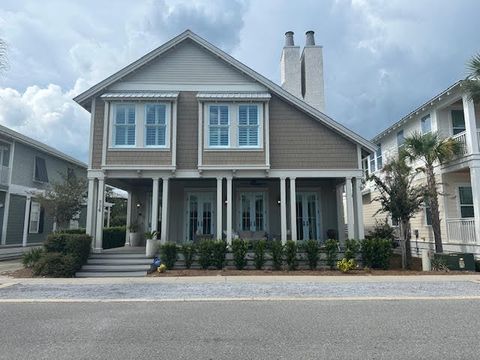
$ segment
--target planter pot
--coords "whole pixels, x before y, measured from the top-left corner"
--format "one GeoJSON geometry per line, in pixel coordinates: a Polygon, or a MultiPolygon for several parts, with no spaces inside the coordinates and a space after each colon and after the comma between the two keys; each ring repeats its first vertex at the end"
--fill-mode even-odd
{"type": "Polygon", "coordinates": [[[135,247],[137,246],[141,246],[142,244],[142,240],[141,233],[137,232],[131,233],[133,232],[129,233],[130,245],[131,246],[135,247]]]}
{"type": "Polygon", "coordinates": [[[159,241],[160,240],[154,239],[147,239],[146,242],[146,256],[149,257],[154,257],[156,254],[158,249],[159,241]]]}

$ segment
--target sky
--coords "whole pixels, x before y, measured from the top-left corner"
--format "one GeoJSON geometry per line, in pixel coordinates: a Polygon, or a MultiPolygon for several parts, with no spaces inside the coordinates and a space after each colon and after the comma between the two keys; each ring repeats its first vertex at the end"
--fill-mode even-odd
{"type": "Polygon", "coordinates": [[[480,33],[478,29],[479,0],[384,0],[224,0],[199,1],[189,0],[168,1],[92,0],[73,1],[55,0],[2,0],[0,7],[0,37],[8,43],[8,69],[0,74],[0,124],[43,142],[83,161],[88,161],[89,114],[71,99],[78,94],[185,30],[190,29],[263,75],[278,83],[280,79],[279,61],[286,31],[294,30],[296,45],[304,46],[306,30],[314,30],[317,44],[323,45],[326,101],[326,113],[336,120],[369,139],[423,103],[466,75],[466,63],[476,53],[480,52],[480,33]]]}

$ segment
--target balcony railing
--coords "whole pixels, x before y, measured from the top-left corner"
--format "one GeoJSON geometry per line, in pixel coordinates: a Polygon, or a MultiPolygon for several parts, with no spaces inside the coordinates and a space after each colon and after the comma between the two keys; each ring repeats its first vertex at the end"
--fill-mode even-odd
{"type": "Polygon", "coordinates": [[[466,132],[464,131],[462,132],[452,136],[452,137],[453,140],[457,140],[462,146],[462,155],[466,155],[468,151],[466,139],[466,132]]]}
{"type": "Polygon", "coordinates": [[[447,231],[447,235],[446,243],[476,244],[475,223],[473,218],[462,218],[458,219],[446,219],[447,231]]]}
{"type": "Polygon", "coordinates": [[[3,185],[8,185],[9,181],[10,168],[5,166],[0,166],[0,184],[3,185]]]}

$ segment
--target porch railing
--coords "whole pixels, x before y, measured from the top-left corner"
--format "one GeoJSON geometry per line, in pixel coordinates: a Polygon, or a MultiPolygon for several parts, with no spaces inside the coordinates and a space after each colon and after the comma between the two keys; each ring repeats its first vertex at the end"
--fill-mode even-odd
{"type": "Polygon", "coordinates": [[[3,185],[8,185],[9,179],[10,168],[5,166],[0,166],[0,184],[3,185]]]}
{"type": "Polygon", "coordinates": [[[475,223],[474,218],[461,218],[459,219],[446,219],[447,231],[447,237],[446,242],[449,243],[476,244],[475,223]]]}
{"type": "Polygon", "coordinates": [[[464,131],[462,132],[452,136],[452,139],[457,140],[462,146],[462,155],[466,155],[468,151],[467,147],[466,138],[466,132],[464,131]]]}

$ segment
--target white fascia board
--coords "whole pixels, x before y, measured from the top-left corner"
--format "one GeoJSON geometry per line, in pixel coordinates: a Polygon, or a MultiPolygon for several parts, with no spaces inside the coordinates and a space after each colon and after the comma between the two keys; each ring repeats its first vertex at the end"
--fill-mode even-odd
{"type": "Polygon", "coordinates": [[[85,106],[84,102],[94,95],[142,66],[188,38],[192,40],[235,68],[257,81],[279,96],[286,100],[296,107],[320,121],[326,126],[350,139],[364,148],[364,149],[373,153],[376,149],[375,145],[334,120],[325,114],[314,108],[265,77],[258,73],[191,31],[186,29],[186,31],[157,48],[94,86],[73,99],[81,105],[85,106]]]}

